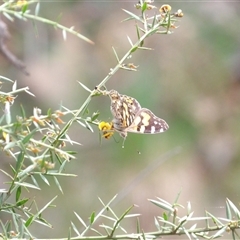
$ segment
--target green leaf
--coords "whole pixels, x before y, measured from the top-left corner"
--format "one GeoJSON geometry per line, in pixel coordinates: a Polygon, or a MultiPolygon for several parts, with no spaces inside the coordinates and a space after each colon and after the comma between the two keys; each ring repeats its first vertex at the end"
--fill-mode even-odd
{"type": "Polygon", "coordinates": [[[71,228],[69,227],[68,235],[67,240],[71,240],[71,228]]]}
{"type": "Polygon", "coordinates": [[[118,62],[119,62],[119,59],[116,51],[114,47],[112,47],[114,54],[118,62]]]}
{"type": "Polygon", "coordinates": [[[232,215],[229,203],[228,202],[227,200],[226,202],[226,215],[229,220],[230,220],[234,219],[232,217],[232,215]]]}
{"type": "Polygon", "coordinates": [[[130,52],[131,53],[135,52],[138,48],[139,47],[133,47],[130,52]]]}
{"type": "Polygon", "coordinates": [[[48,208],[57,197],[56,195],[51,201],[50,201],[41,209],[34,215],[29,218],[26,222],[25,225],[26,227],[30,226],[32,222],[34,222],[39,216],[41,221],[41,216],[42,212],[48,208]]]}
{"type": "Polygon", "coordinates": [[[65,166],[68,161],[66,159],[61,165],[58,172],[61,173],[63,172],[61,171],[63,171],[65,166]]]}
{"type": "Polygon", "coordinates": [[[42,190],[40,188],[32,184],[31,184],[24,182],[23,183],[19,182],[15,182],[16,185],[22,186],[28,188],[37,189],[38,190],[42,190]]]}
{"type": "Polygon", "coordinates": [[[65,42],[67,39],[67,34],[65,29],[63,29],[62,32],[63,38],[65,42]]]}
{"type": "Polygon", "coordinates": [[[220,221],[220,220],[210,213],[206,211],[206,214],[209,215],[214,223],[215,224],[218,226],[222,227],[225,225],[221,222],[220,221]]]}
{"type": "Polygon", "coordinates": [[[61,186],[57,178],[54,176],[53,178],[55,182],[55,183],[62,194],[63,194],[63,191],[61,186]]]}
{"type": "Polygon", "coordinates": [[[131,20],[136,19],[134,17],[130,17],[128,18],[127,18],[121,21],[121,23],[131,20]]]}
{"type": "Polygon", "coordinates": [[[100,112],[94,112],[91,118],[91,121],[95,121],[98,117],[100,114],[100,112]]]}
{"type": "MultiPolygon", "coordinates": [[[[116,195],[106,204],[104,204],[102,200],[99,198],[98,198],[102,204],[104,206],[101,210],[95,217],[95,221],[101,217],[104,211],[105,213],[106,209],[108,209],[113,200],[118,196],[116,195]]],[[[84,231],[83,230],[81,234],[82,236],[88,231],[89,227],[86,227],[84,231]]]]}
{"type": "Polygon", "coordinates": [[[36,237],[33,237],[33,236],[25,225],[24,223],[22,226],[22,227],[24,230],[24,234],[26,237],[26,233],[29,237],[29,239],[33,239],[36,237]]]}
{"type": "Polygon", "coordinates": [[[22,143],[25,144],[29,142],[29,141],[35,133],[37,130],[38,129],[35,129],[29,133],[26,137],[22,139],[22,143]]]}
{"type": "Polygon", "coordinates": [[[189,213],[191,214],[185,216],[181,218],[180,217],[178,221],[181,226],[185,225],[187,221],[188,223],[189,219],[190,221],[192,217],[194,212],[189,213]]]}
{"type": "Polygon", "coordinates": [[[78,119],[77,121],[78,123],[85,128],[86,128],[86,125],[80,121],[78,119]]]}
{"type": "Polygon", "coordinates": [[[87,121],[85,121],[86,127],[86,128],[92,132],[94,132],[94,131],[90,125],[87,121]]]}
{"type": "Polygon", "coordinates": [[[169,203],[161,201],[162,202],[158,201],[149,199],[149,201],[156,205],[157,206],[168,211],[173,212],[174,212],[174,209],[169,203]]]}
{"type": "Polygon", "coordinates": [[[11,221],[7,221],[6,225],[5,223],[5,228],[7,232],[8,237],[9,235],[9,234],[12,229],[12,222],[11,221]]]}
{"type": "Polygon", "coordinates": [[[12,22],[14,21],[14,18],[7,13],[3,11],[4,12],[2,12],[5,17],[12,22]]]}
{"type": "Polygon", "coordinates": [[[163,219],[166,221],[168,221],[168,217],[166,213],[164,211],[163,215],[163,219]]]}
{"type": "Polygon", "coordinates": [[[27,90],[29,89],[25,89],[25,92],[34,97],[36,96],[31,92],[27,90]]]}
{"type": "Polygon", "coordinates": [[[211,238],[212,239],[217,238],[221,236],[222,236],[222,235],[226,230],[228,227],[229,226],[224,226],[224,227],[214,234],[211,238]]]}
{"type": "Polygon", "coordinates": [[[194,230],[196,229],[197,225],[198,224],[193,224],[195,225],[191,226],[189,230],[193,231],[194,230]]]}
{"type": "Polygon", "coordinates": [[[9,142],[9,143],[5,145],[4,150],[11,149],[9,148],[14,148],[16,146],[16,142],[9,142]]]}
{"type": "Polygon", "coordinates": [[[18,202],[20,198],[21,194],[21,186],[19,186],[16,191],[16,202],[18,202]]]}
{"type": "Polygon", "coordinates": [[[40,188],[37,181],[33,175],[31,173],[31,178],[35,186],[38,186],[36,187],[40,188]]]}
{"type": "Polygon", "coordinates": [[[187,207],[187,213],[190,214],[191,210],[191,204],[188,200],[187,207]]]}
{"type": "Polygon", "coordinates": [[[141,214],[137,214],[139,213],[135,214],[129,214],[125,215],[125,219],[126,218],[138,217],[142,215],[141,214]]]}
{"type": "Polygon", "coordinates": [[[131,12],[128,11],[124,9],[121,9],[135,19],[141,22],[143,22],[143,21],[140,17],[136,15],[131,12]]]}
{"type": "Polygon", "coordinates": [[[22,206],[23,205],[27,202],[28,202],[29,199],[25,198],[26,199],[23,199],[17,202],[16,205],[18,206],[22,206]]]}
{"type": "Polygon", "coordinates": [[[143,240],[146,240],[145,234],[142,229],[142,236],[143,240]]]}
{"type": "Polygon", "coordinates": [[[104,229],[107,233],[108,236],[112,236],[111,235],[109,232],[110,229],[112,232],[113,228],[112,227],[104,225],[105,224],[100,224],[102,225],[98,225],[103,228],[104,228],[104,229]]]}
{"type": "MultiPolygon", "coordinates": [[[[81,217],[75,212],[74,213],[78,219],[82,224],[86,229],[87,227],[87,226],[81,217]]],[[[79,235],[80,235],[80,234],[79,233],[79,235]]]]}
{"type": "Polygon", "coordinates": [[[21,111],[21,115],[24,120],[26,117],[26,115],[23,105],[21,103],[20,107],[21,111]]]}
{"type": "MultiPolygon", "coordinates": [[[[10,174],[6,172],[2,169],[0,169],[1,173],[2,172],[12,180],[14,180],[14,179],[10,174]]],[[[5,192],[5,189],[2,189],[2,191],[0,191],[1,192],[5,192]]]]}
{"type": "Polygon", "coordinates": [[[17,82],[15,81],[12,87],[12,90],[13,92],[16,91],[17,87],[17,82]]]}
{"type": "Polygon", "coordinates": [[[23,239],[26,232],[23,230],[25,230],[25,226],[22,220],[21,222],[21,226],[20,224],[19,229],[18,234],[19,232],[18,237],[18,239],[23,239]]]}
{"type": "Polygon", "coordinates": [[[28,227],[30,226],[34,219],[33,220],[34,216],[32,216],[29,218],[28,219],[25,223],[25,226],[28,227]]]}
{"type": "Polygon", "coordinates": [[[27,21],[27,19],[28,18],[24,17],[24,15],[19,12],[16,12],[15,10],[15,15],[14,13],[15,17],[16,17],[20,19],[20,20],[27,21]]]}
{"type": "Polygon", "coordinates": [[[78,236],[80,236],[80,234],[77,228],[74,224],[75,223],[71,222],[71,225],[74,231],[77,235],[78,236]]]}
{"type": "Polygon", "coordinates": [[[16,170],[11,164],[10,167],[14,175],[16,174],[16,170]]]}
{"type": "Polygon", "coordinates": [[[46,177],[42,174],[39,174],[43,181],[49,186],[50,186],[50,184],[46,177]]]}
{"type": "Polygon", "coordinates": [[[235,214],[237,217],[239,221],[240,218],[240,213],[236,206],[232,203],[234,202],[232,202],[228,199],[226,199],[226,203],[228,203],[230,208],[231,208],[231,209],[235,214]]]}
{"type": "Polygon", "coordinates": [[[183,228],[183,230],[188,238],[190,240],[192,240],[191,236],[185,228],[183,228]]]}
{"type": "Polygon", "coordinates": [[[14,81],[6,77],[2,76],[0,76],[0,79],[7,81],[9,81],[13,83],[14,81]]]}
{"type": "Polygon", "coordinates": [[[18,154],[16,165],[16,172],[18,173],[20,170],[22,166],[23,160],[24,162],[24,157],[25,155],[23,151],[19,151],[21,152],[18,154]]]}
{"type": "Polygon", "coordinates": [[[139,234],[141,231],[140,222],[138,217],[137,219],[137,233],[139,234]]]}
{"type": "Polygon", "coordinates": [[[131,211],[134,206],[133,204],[132,206],[131,206],[122,214],[118,220],[120,222],[122,219],[127,217],[128,215],[127,214],[131,211]]]}
{"type": "Polygon", "coordinates": [[[11,122],[11,117],[10,104],[11,103],[7,102],[5,104],[5,109],[4,109],[6,122],[8,124],[12,123],[11,122]]]}
{"type": "Polygon", "coordinates": [[[6,195],[2,193],[6,193],[9,192],[5,189],[0,189],[0,194],[1,192],[0,197],[0,206],[2,206],[5,201],[5,197],[6,195]]]}
{"type": "Polygon", "coordinates": [[[169,221],[164,220],[162,217],[157,217],[159,218],[159,222],[161,222],[165,224],[166,225],[167,224],[173,227],[174,228],[178,227],[177,226],[177,225],[169,221]]]}
{"type": "Polygon", "coordinates": [[[38,16],[40,8],[40,3],[38,2],[35,8],[35,15],[38,16]]]}
{"type": "Polygon", "coordinates": [[[36,168],[37,164],[35,163],[29,166],[25,169],[18,173],[18,177],[21,178],[21,177],[26,175],[27,174],[31,172],[36,168]]]}
{"type": "Polygon", "coordinates": [[[158,220],[157,221],[156,217],[154,217],[154,222],[157,229],[159,232],[161,230],[158,220]]]}
{"type": "Polygon", "coordinates": [[[129,36],[127,36],[127,38],[131,46],[133,46],[132,40],[131,40],[129,36]]]}
{"type": "Polygon", "coordinates": [[[47,112],[47,116],[50,117],[51,117],[52,113],[52,109],[50,107],[47,112]]]}
{"type": "Polygon", "coordinates": [[[39,219],[37,219],[34,221],[44,226],[46,226],[52,228],[54,227],[48,222],[40,216],[39,215],[39,219]]]}
{"type": "Polygon", "coordinates": [[[92,212],[91,216],[90,217],[90,222],[92,225],[95,219],[95,212],[92,212]]]}
{"type": "Polygon", "coordinates": [[[147,10],[147,3],[145,1],[142,6],[142,13],[147,10]]]}
{"type": "Polygon", "coordinates": [[[153,28],[156,22],[156,16],[155,14],[153,20],[152,24],[152,28],[153,28]]]}
{"type": "Polygon", "coordinates": [[[22,12],[23,14],[27,11],[28,7],[28,4],[24,4],[22,8],[22,12]]]}
{"type": "Polygon", "coordinates": [[[62,173],[52,172],[47,172],[46,175],[52,176],[56,176],[71,177],[77,177],[77,175],[75,174],[62,173]]]}
{"type": "Polygon", "coordinates": [[[0,234],[4,236],[2,237],[6,237],[2,239],[7,239],[7,232],[5,227],[2,221],[1,220],[0,218],[0,225],[3,233],[0,234]]]}
{"type": "Polygon", "coordinates": [[[91,93],[92,91],[86,86],[82,83],[78,81],[79,84],[87,91],[91,93]]]}
{"type": "Polygon", "coordinates": [[[88,115],[89,113],[89,109],[87,108],[85,108],[83,115],[86,115],[84,114],[88,115]]]}
{"type": "Polygon", "coordinates": [[[138,40],[141,38],[140,35],[140,33],[138,25],[136,25],[137,34],[138,40]]]}
{"type": "Polygon", "coordinates": [[[19,223],[18,225],[19,219],[19,215],[18,215],[13,211],[11,211],[11,213],[13,221],[14,226],[17,232],[19,232],[19,223]]]}

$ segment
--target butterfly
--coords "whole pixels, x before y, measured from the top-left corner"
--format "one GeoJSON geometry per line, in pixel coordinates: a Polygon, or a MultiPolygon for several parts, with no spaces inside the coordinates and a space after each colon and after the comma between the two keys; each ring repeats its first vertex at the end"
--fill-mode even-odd
{"type": "Polygon", "coordinates": [[[132,133],[149,134],[154,134],[161,133],[167,130],[169,127],[166,121],[154,115],[150,110],[146,108],[142,108],[138,101],[134,98],[124,95],[120,94],[115,90],[108,91],[104,91],[103,94],[109,96],[111,101],[111,105],[110,107],[113,117],[111,129],[117,131],[125,140],[128,132],[132,133]]]}

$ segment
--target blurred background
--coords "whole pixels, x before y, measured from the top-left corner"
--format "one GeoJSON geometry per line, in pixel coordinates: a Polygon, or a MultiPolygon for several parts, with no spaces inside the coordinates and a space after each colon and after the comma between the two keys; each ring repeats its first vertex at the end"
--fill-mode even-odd
{"type": "MultiPolygon", "coordinates": [[[[63,196],[50,178],[51,188],[40,181],[43,191],[33,191],[24,195],[37,199],[41,208],[57,194],[56,207],[46,211],[43,215],[53,226],[53,230],[36,225],[32,225],[32,232],[38,237],[66,237],[71,220],[80,228],[80,224],[72,212],[76,211],[86,222],[92,211],[99,211],[102,206],[99,201],[98,196],[106,203],[115,195],[119,194],[113,205],[119,217],[131,204],[139,205],[131,213],[141,213],[141,225],[145,232],[155,231],[154,218],[162,212],[147,200],[159,197],[172,203],[180,191],[179,202],[185,206],[189,200],[195,212],[194,216],[204,216],[205,209],[217,216],[225,216],[225,201],[226,197],[238,205],[240,194],[239,174],[240,162],[240,126],[239,122],[240,112],[240,49],[239,14],[240,6],[239,2],[189,2],[170,2],[174,12],[181,8],[185,16],[176,23],[177,28],[172,35],[155,35],[145,40],[145,47],[153,48],[153,51],[136,51],[129,61],[140,67],[136,73],[122,70],[116,73],[107,84],[107,89],[115,89],[119,92],[136,98],[141,105],[152,110],[155,114],[168,122],[170,129],[163,134],[151,135],[128,134],[124,149],[122,146],[122,140],[116,133],[114,138],[100,142],[98,129],[94,127],[94,134],[75,123],[69,134],[73,140],[80,142],[83,146],[69,146],[69,150],[77,150],[76,160],[72,160],[66,167],[66,171],[79,175],[75,178],[59,178],[64,192],[63,196]]],[[[116,60],[112,50],[113,45],[120,58],[129,50],[128,35],[134,43],[137,39],[134,21],[120,22],[128,16],[121,9],[125,9],[140,14],[134,7],[135,1],[79,1],[51,2],[41,2],[39,15],[56,21],[68,27],[73,26],[82,34],[92,40],[95,44],[91,45],[70,34],[67,35],[67,42],[63,40],[61,31],[42,23],[29,21],[25,22],[18,20],[11,22],[2,16],[2,20],[8,25],[11,36],[7,44],[13,53],[24,61],[30,74],[28,77],[8,62],[4,57],[0,55],[0,65],[1,75],[17,81],[19,87],[29,86],[36,98],[20,93],[12,110],[16,115],[20,112],[19,107],[23,103],[28,116],[32,115],[32,108],[38,106],[45,114],[48,109],[58,109],[61,104],[70,109],[78,109],[89,95],[76,81],[82,82],[91,90],[101,81],[116,64],[116,60]]],[[[90,113],[100,111],[100,120],[107,121],[111,120],[110,101],[106,96],[93,99],[89,106],[90,113]]],[[[1,167],[10,172],[9,164],[14,162],[1,153],[1,167]]],[[[136,228],[136,221],[131,220],[126,227],[134,232],[136,228]]],[[[159,8],[163,4],[169,2],[155,1],[155,5],[159,8]]],[[[0,173],[1,183],[8,180],[0,173]]]]}

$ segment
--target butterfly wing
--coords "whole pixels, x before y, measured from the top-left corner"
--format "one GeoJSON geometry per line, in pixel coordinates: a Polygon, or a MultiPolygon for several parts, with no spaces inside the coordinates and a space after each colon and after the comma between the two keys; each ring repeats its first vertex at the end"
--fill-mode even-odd
{"type": "Polygon", "coordinates": [[[169,127],[168,125],[163,119],[159,118],[152,113],[149,109],[143,108],[142,109],[141,108],[137,114],[136,114],[134,119],[130,126],[125,129],[125,132],[139,133],[142,134],[154,134],[161,133],[167,130],[169,127]]]}
{"type": "Polygon", "coordinates": [[[146,134],[153,134],[160,133],[166,131],[169,127],[167,123],[163,120],[154,115],[149,109],[142,108],[137,100],[131,97],[125,95],[119,94],[116,90],[112,90],[107,93],[111,100],[111,110],[113,117],[112,124],[113,122],[113,129],[119,132],[122,137],[126,138],[128,132],[146,134]]]}
{"type": "Polygon", "coordinates": [[[111,111],[113,116],[113,120],[114,128],[117,130],[122,131],[131,125],[135,118],[135,115],[140,111],[141,107],[138,101],[135,99],[131,97],[124,95],[119,94],[117,91],[113,90],[109,91],[109,96],[111,100],[111,111]]]}

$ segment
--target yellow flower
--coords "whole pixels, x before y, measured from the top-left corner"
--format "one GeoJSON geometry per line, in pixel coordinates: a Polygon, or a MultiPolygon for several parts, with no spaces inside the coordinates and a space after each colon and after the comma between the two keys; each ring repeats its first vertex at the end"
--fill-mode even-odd
{"type": "Polygon", "coordinates": [[[7,133],[3,131],[2,134],[3,137],[7,144],[8,143],[12,140],[10,140],[10,135],[7,133]]]}
{"type": "Polygon", "coordinates": [[[14,3],[12,3],[9,5],[11,8],[18,9],[19,9],[28,5],[28,1],[26,0],[19,0],[14,3]]]}
{"type": "Polygon", "coordinates": [[[100,131],[101,131],[103,132],[103,136],[102,137],[106,138],[104,139],[109,139],[114,133],[112,122],[111,123],[105,122],[100,122],[98,126],[100,131]]]}
{"type": "Polygon", "coordinates": [[[28,4],[29,3],[25,0],[19,0],[18,2],[17,0],[16,6],[21,7],[28,4]]]}

